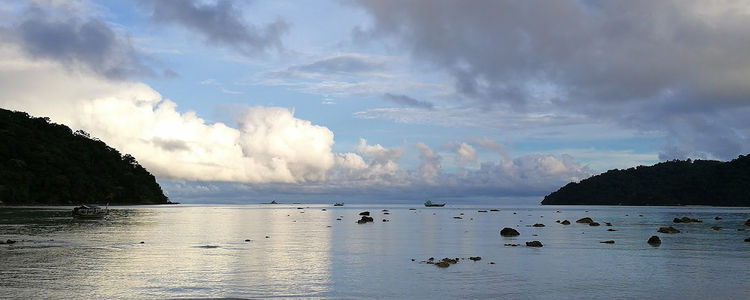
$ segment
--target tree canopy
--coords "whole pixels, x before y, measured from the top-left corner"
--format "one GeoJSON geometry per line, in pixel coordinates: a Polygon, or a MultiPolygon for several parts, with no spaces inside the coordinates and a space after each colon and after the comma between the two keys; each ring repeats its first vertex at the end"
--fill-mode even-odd
{"type": "Polygon", "coordinates": [[[570,183],[545,197],[541,204],[546,205],[700,205],[723,206],[750,206],[750,156],[741,156],[731,161],[725,162],[706,160],[676,160],[664,162],[651,166],[641,166],[624,170],[615,169],[583,180],[579,183],[570,183]]]}
{"type": "Polygon", "coordinates": [[[81,130],[74,132],[67,126],[50,122],[50,118],[31,117],[26,113],[0,109],[0,205],[72,205],[92,203],[119,205],[130,204],[161,204],[170,203],[153,175],[140,165],[134,157],[128,154],[123,155],[117,150],[81,130]]]}

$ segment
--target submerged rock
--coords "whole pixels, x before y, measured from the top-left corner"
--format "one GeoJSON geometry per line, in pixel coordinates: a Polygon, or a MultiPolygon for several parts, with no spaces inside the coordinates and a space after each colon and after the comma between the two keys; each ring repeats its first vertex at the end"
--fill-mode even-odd
{"type": "Polygon", "coordinates": [[[711,228],[716,231],[720,230],[723,228],[720,226],[712,226],[711,228]]]}
{"type": "Polygon", "coordinates": [[[608,226],[613,226],[612,223],[608,222],[605,222],[605,225],[608,226]]]}
{"type": "Polygon", "coordinates": [[[498,209],[490,209],[490,211],[495,212],[501,211],[498,209]]]}
{"type": "Polygon", "coordinates": [[[611,232],[615,231],[618,231],[615,229],[610,228],[606,230],[611,232]]]}
{"type": "Polygon", "coordinates": [[[600,226],[600,224],[596,222],[593,222],[589,223],[589,226],[600,226]]]}
{"type": "Polygon", "coordinates": [[[744,242],[750,242],[750,238],[746,238],[745,240],[744,238],[744,242]]]}
{"type": "Polygon", "coordinates": [[[661,233],[665,233],[670,234],[680,233],[681,232],[677,229],[671,226],[667,227],[660,227],[657,231],[661,233]]]}
{"type": "Polygon", "coordinates": [[[509,244],[504,244],[504,246],[516,247],[521,245],[519,244],[513,244],[507,243],[509,244]]]}
{"type": "Polygon", "coordinates": [[[589,224],[595,221],[589,217],[585,217],[583,218],[582,218],[576,221],[576,223],[580,223],[589,224]]]}
{"type": "Polygon", "coordinates": [[[529,247],[543,247],[543,244],[539,241],[532,241],[530,242],[526,242],[526,246],[529,247]]]}
{"type": "Polygon", "coordinates": [[[521,234],[516,230],[511,228],[505,227],[500,231],[500,235],[504,237],[509,237],[518,236],[521,234]]]}
{"type": "Polygon", "coordinates": [[[545,227],[545,225],[540,223],[537,223],[531,226],[535,227],[545,227]]]}
{"type": "Polygon", "coordinates": [[[485,213],[489,211],[485,210],[478,210],[478,212],[480,212],[485,213]]]}
{"type": "Polygon", "coordinates": [[[571,222],[567,220],[564,220],[560,223],[563,225],[570,225],[571,223],[571,222]]]}
{"type": "Polygon", "coordinates": [[[750,226],[750,219],[749,219],[743,224],[746,226],[750,226]]]}
{"type": "Polygon", "coordinates": [[[476,257],[469,257],[470,260],[474,261],[478,261],[482,259],[482,258],[478,256],[476,257]]]}
{"type": "Polygon", "coordinates": [[[606,241],[602,241],[599,243],[611,244],[615,244],[615,241],[613,240],[608,240],[606,241]]]}
{"type": "Polygon", "coordinates": [[[722,220],[723,218],[719,216],[717,216],[713,219],[718,220],[722,220]]]}
{"type": "Polygon", "coordinates": [[[657,236],[652,236],[648,239],[647,243],[653,246],[657,246],[661,244],[661,241],[659,237],[657,236]]]}

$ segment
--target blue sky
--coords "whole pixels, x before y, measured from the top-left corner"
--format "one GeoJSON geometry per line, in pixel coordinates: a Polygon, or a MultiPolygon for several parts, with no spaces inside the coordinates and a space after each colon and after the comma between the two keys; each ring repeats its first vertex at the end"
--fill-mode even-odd
{"type": "Polygon", "coordinates": [[[393,202],[429,198],[528,198],[534,201],[563,185],[610,169],[652,164],[663,160],[693,158],[728,160],[749,152],[750,40],[746,39],[750,10],[747,4],[728,1],[637,1],[621,2],[551,1],[544,4],[523,1],[89,1],[41,0],[0,3],[0,108],[26,111],[88,132],[125,153],[131,153],[156,176],[172,200],[187,202],[213,201],[258,202],[273,199],[315,197],[388,199],[393,202]]]}

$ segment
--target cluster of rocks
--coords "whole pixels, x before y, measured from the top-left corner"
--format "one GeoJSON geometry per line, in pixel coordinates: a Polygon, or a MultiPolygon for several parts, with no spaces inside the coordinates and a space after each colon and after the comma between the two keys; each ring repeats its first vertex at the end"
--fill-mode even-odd
{"type": "MultiPolygon", "coordinates": [[[[460,260],[464,260],[467,258],[442,258],[444,259],[438,261],[433,257],[431,257],[424,261],[422,261],[419,263],[432,264],[441,268],[446,268],[450,266],[450,265],[457,264],[460,260]]],[[[478,261],[482,259],[481,256],[473,256],[468,258],[470,260],[474,261],[474,262],[478,261]]],[[[494,262],[490,262],[489,264],[495,264],[494,262]]],[[[413,258],[412,261],[416,261],[413,258]]]]}
{"type": "Polygon", "coordinates": [[[590,226],[600,226],[600,224],[589,217],[585,217],[576,221],[576,223],[588,224],[590,226]]]}
{"type": "Polygon", "coordinates": [[[359,224],[364,224],[370,222],[374,222],[374,218],[370,217],[370,212],[368,211],[364,211],[359,214],[361,217],[361,219],[356,222],[359,224]]]}

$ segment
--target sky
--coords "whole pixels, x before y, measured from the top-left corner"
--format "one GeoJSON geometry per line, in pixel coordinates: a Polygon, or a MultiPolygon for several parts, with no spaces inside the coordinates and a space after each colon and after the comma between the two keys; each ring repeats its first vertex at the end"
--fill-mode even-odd
{"type": "Polygon", "coordinates": [[[172,201],[251,203],[273,201],[376,201],[413,203],[428,199],[458,202],[479,199],[501,203],[518,200],[537,204],[543,196],[566,184],[615,168],[621,169],[681,158],[729,160],[750,152],[750,4],[744,1],[450,1],[446,0],[312,1],[124,1],[13,0],[0,2],[0,107],[50,118],[54,122],[85,131],[124,153],[131,154],[156,177],[172,201]]]}

